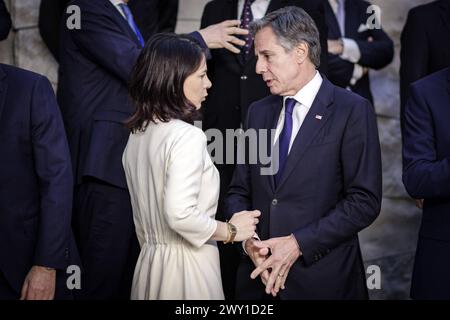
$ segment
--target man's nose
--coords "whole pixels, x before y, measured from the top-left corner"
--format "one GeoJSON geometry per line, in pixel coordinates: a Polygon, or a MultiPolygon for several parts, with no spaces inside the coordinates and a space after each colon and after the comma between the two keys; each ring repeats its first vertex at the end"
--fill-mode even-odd
{"type": "Polygon", "coordinates": [[[264,61],[263,63],[262,59],[258,59],[256,65],[256,72],[257,74],[261,74],[265,72],[266,71],[266,67],[264,61]]]}

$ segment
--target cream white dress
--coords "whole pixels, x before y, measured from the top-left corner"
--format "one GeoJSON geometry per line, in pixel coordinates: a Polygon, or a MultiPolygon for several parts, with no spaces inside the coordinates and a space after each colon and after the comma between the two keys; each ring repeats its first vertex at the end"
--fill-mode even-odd
{"type": "Polygon", "coordinates": [[[130,194],[136,231],[141,248],[140,255],[135,269],[131,295],[131,299],[224,299],[220,272],[219,255],[216,242],[209,239],[215,231],[217,223],[214,219],[219,195],[219,175],[207,152],[205,135],[202,130],[178,119],[168,122],[150,123],[144,133],[131,134],[123,156],[123,162],[130,194]]]}

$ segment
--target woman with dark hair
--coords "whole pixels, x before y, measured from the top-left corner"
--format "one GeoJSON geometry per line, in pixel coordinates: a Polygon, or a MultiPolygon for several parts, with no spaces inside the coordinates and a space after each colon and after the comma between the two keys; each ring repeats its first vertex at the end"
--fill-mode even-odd
{"type": "Polygon", "coordinates": [[[132,132],[122,159],[130,192],[136,231],[141,247],[141,253],[135,269],[131,299],[224,299],[220,274],[219,256],[216,241],[232,242],[245,240],[253,236],[260,211],[244,211],[236,214],[226,223],[214,220],[219,192],[219,175],[207,152],[205,133],[191,123],[199,117],[199,110],[211,85],[206,73],[205,55],[201,48],[193,39],[173,34],[157,34],[147,43],[134,68],[130,82],[130,93],[137,109],[127,125],[132,132]]]}

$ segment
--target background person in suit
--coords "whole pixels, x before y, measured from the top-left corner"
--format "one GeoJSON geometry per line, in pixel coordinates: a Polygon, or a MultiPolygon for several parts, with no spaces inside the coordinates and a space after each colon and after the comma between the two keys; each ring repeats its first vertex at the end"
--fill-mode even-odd
{"type": "Polygon", "coordinates": [[[367,13],[367,9],[370,5],[369,2],[358,0],[328,0],[325,7],[325,11],[328,30],[328,57],[329,70],[328,74],[329,78],[334,84],[344,88],[348,88],[367,99],[373,103],[373,98],[370,88],[369,73],[369,69],[373,69],[377,70],[386,66],[392,61],[394,54],[393,42],[381,27],[373,27],[368,24],[371,20],[372,13],[367,13]]]}
{"type": "MultiPolygon", "coordinates": [[[[225,49],[211,50],[211,57],[208,61],[208,75],[214,85],[211,89],[203,108],[204,115],[203,122],[203,129],[206,130],[211,128],[218,129],[224,134],[227,129],[235,129],[240,128],[246,117],[249,105],[253,102],[268,96],[270,92],[261,77],[255,73],[256,60],[251,38],[248,38],[246,50],[242,50],[241,54],[235,54],[225,49]]],[[[327,45],[327,30],[325,21],[323,1],[308,0],[215,0],[209,2],[204,9],[201,22],[202,28],[215,24],[226,19],[241,19],[243,28],[248,28],[248,24],[254,19],[262,18],[265,14],[285,6],[294,5],[303,8],[314,20],[319,29],[321,45],[324,49],[327,45]]],[[[232,246],[225,246],[219,243],[221,258],[221,269],[226,299],[234,299],[236,270],[239,260],[239,254],[232,246]]],[[[215,163],[220,173],[221,186],[217,216],[219,220],[225,221],[223,202],[234,171],[234,164],[227,164],[215,163]]],[[[326,73],[327,65],[326,49],[321,56],[320,70],[326,73]]],[[[224,148],[223,153],[225,160],[228,151],[224,148]]]]}
{"type": "MultiPolygon", "coordinates": [[[[136,23],[142,34],[144,41],[148,40],[153,34],[160,32],[174,32],[176,23],[178,8],[178,0],[130,0],[130,8],[136,23]]],[[[57,61],[59,61],[59,54],[60,30],[61,20],[65,12],[65,10],[70,0],[42,0],[40,4],[39,19],[39,29],[41,37],[57,61]]]]}
{"type": "Polygon", "coordinates": [[[411,297],[415,299],[450,299],[450,277],[448,273],[450,266],[450,222],[448,218],[450,211],[450,132],[448,124],[450,117],[450,68],[446,68],[413,83],[410,89],[410,96],[404,110],[403,177],[405,188],[412,197],[418,199],[424,199],[422,222],[420,230],[414,266],[411,289],[411,297]]]}
{"type": "MultiPolygon", "coordinates": [[[[58,96],[66,128],[74,170],[75,183],[74,220],[74,229],[84,267],[84,274],[80,298],[93,299],[129,298],[135,263],[139,252],[139,248],[134,229],[130,200],[121,159],[129,134],[123,122],[130,117],[133,111],[133,107],[130,101],[127,87],[130,74],[144,43],[143,38],[126,3],[119,0],[76,0],[71,3],[81,8],[81,30],[62,28],[58,96]]],[[[237,21],[227,21],[201,30],[192,34],[207,47],[221,47],[225,46],[231,50],[238,50],[232,45],[244,42],[231,35],[245,30],[236,29],[237,21]]]]}
{"type": "Polygon", "coordinates": [[[421,78],[450,66],[450,31],[450,0],[441,0],[415,7],[409,11],[407,20],[401,35],[401,50],[400,57],[401,61],[400,72],[400,84],[401,106],[400,116],[403,124],[404,118],[404,109],[409,93],[410,84],[421,78]]]}
{"type": "Polygon", "coordinates": [[[8,11],[3,0],[0,0],[0,41],[6,39],[8,36],[9,32],[11,28],[11,19],[8,11]]]}
{"type": "MultiPolygon", "coordinates": [[[[243,210],[255,209],[262,212],[256,233],[263,241],[253,239],[246,241],[245,248],[248,255],[242,257],[238,270],[236,294],[238,299],[261,299],[270,294],[285,299],[367,299],[367,292],[365,274],[357,233],[372,223],[380,211],[382,190],[381,185],[381,160],[376,118],[369,102],[357,95],[333,85],[317,71],[320,53],[318,32],[313,21],[301,8],[288,7],[278,10],[253,23],[251,29],[255,37],[255,51],[258,58],[256,72],[262,76],[273,95],[251,104],[244,129],[276,129],[275,140],[260,137],[252,146],[271,145],[275,141],[272,159],[278,161],[278,170],[272,175],[261,175],[262,163],[237,165],[227,198],[227,215],[243,210]],[[251,280],[259,276],[262,280],[251,280]]],[[[246,154],[250,152],[247,145],[246,154]]]]}
{"type": "Polygon", "coordinates": [[[76,254],[70,227],[73,189],[70,156],[61,116],[51,85],[45,77],[14,67],[0,64],[0,262],[0,299],[22,299],[31,300],[70,299],[71,295],[66,286],[66,269],[76,254]]]}

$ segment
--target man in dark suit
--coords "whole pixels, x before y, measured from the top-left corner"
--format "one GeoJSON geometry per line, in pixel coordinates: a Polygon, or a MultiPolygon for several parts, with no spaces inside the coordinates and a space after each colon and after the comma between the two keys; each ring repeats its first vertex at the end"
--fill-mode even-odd
{"type": "MultiPolygon", "coordinates": [[[[235,129],[240,128],[246,117],[249,105],[253,102],[268,96],[270,92],[261,77],[255,73],[256,58],[250,41],[247,55],[244,51],[240,54],[234,54],[224,49],[212,50],[212,56],[208,63],[208,75],[213,84],[203,108],[204,114],[203,129],[219,129],[224,135],[227,129],[235,129]]],[[[246,6],[250,5],[252,19],[258,19],[266,14],[282,7],[293,5],[303,8],[314,20],[319,30],[322,48],[327,48],[327,32],[324,13],[324,1],[310,0],[213,0],[206,5],[202,16],[201,27],[206,27],[226,19],[240,19],[244,22],[243,15],[246,11],[246,6]]],[[[221,270],[225,295],[228,300],[234,298],[236,268],[239,262],[239,255],[230,246],[219,244],[221,259],[221,270]]],[[[223,209],[223,202],[234,171],[234,164],[216,162],[220,175],[221,185],[218,210],[216,216],[219,220],[225,220],[223,209]]],[[[320,70],[326,73],[327,65],[326,49],[321,56],[320,70]]],[[[224,148],[223,153],[224,162],[228,152],[224,148]]]]}
{"type": "Polygon", "coordinates": [[[401,61],[400,72],[401,119],[403,123],[404,113],[404,109],[409,93],[410,84],[430,74],[450,66],[450,31],[450,0],[439,0],[423,5],[414,8],[409,11],[407,20],[401,36],[401,50],[400,57],[401,61]]]}
{"type": "Polygon", "coordinates": [[[325,9],[326,19],[328,28],[329,78],[334,84],[344,88],[348,88],[367,99],[373,103],[373,98],[370,88],[369,73],[369,69],[373,69],[377,70],[386,66],[393,60],[394,50],[393,42],[383,30],[380,23],[374,12],[368,13],[369,2],[358,0],[328,0],[325,9]]]}
{"type": "Polygon", "coordinates": [[[450,269],[450,132],[448,124],[450,117],[450,67],[422,79],[412,84],[410,90],[410,95],[404,110],[403,180],[406,189],[413,198],[424,199],[423,206],[423,214],[416,254],[411,289],[411,297],[415,299],[450,299],[450,277],[448,273],[450,269]]]}
{"type": "MultiPolygon", "coordinates": [[[[128,78],[143,45],[143,38],[125,1],[117,0],[76,0],[71,3],[79,6],[81,11],[81,30],[62,28],[62,36],[58,96],[66,127],[74,170],[75,184],[74,227],[84,268],[80,298],[94,299],[129,298],[132,278],[139,250],[135,233],[131,205],[121,159],[129,134],[123,123],[131,116],[133,110],[127,88],[128,78]]],[[[199,41],[204,41],[204,47],[231,47],[242,42],[231,34],[241,31],[235,29],[236,21],[226,21],[191,34],[199,41]]]]}
{"type": "MultiPolygon", "coordinates": [[[[176,23],[178,8],[178,0],[130,0],[130,8],[136,23],[142,33],[144,41],[148,40],[153,34],[160,32],[174,32],[176,23]]],[[[40,5],[39,20],[39,28],[41,36],[47,46],[57,61],[59,61],[59,44],[61,19],[70,0],[42,0],[40,5]]]]}
{"type": "Polygon", "coordinates": [[[50,83],[45,77],[10,66],[0,64],[0,262],[0,300],[9,299],[45,300],[50,299],[70,299],[71,295],[66,286],[66,270],[74,253],[72,249],[70,222],[71,218],[73,185],[69,151],[60,112],[50,83]]]}
{"type": "Polygon", "coordinates": [[[9,32],[11,28],[11,19],[8,11],[3,0],[0,0],[0,41],[6,39],[8,36],[9,32]]]}
{"type": "Polygon", "coordinates": [[[257,140],[246,144],[246,155],[256,153],[259,157],[256,164],[237,164],[226,202],[228,216],[240,210],[256,209],[261,211],[256,235],[262,240],[250,239],[243,244],[247,255],[242,256],[238,271],[236,293],[238,299],[264,299],[268,293],[283,299],[366,299],[367,295],[365,275],[357,233],[372,223],[379,213],[381,202],[381,160],[376,118],[370,102],[353,93],[335,86],[316,70],[320,54],[318,33],[311,18],[301,8],[285,7],[268,15],[250,26],[255,38],[255,51],[258,58],[256,72],[262,75],[272,95],[250,105],[245,128],[256,132],[257,140]],[[267,174],[270,167],[261,160],[261,146],[273,149],[271,153],[273,174],[267,174]],[[263,130],[275,130],[275,136],[263,135],[263,130]]]}

